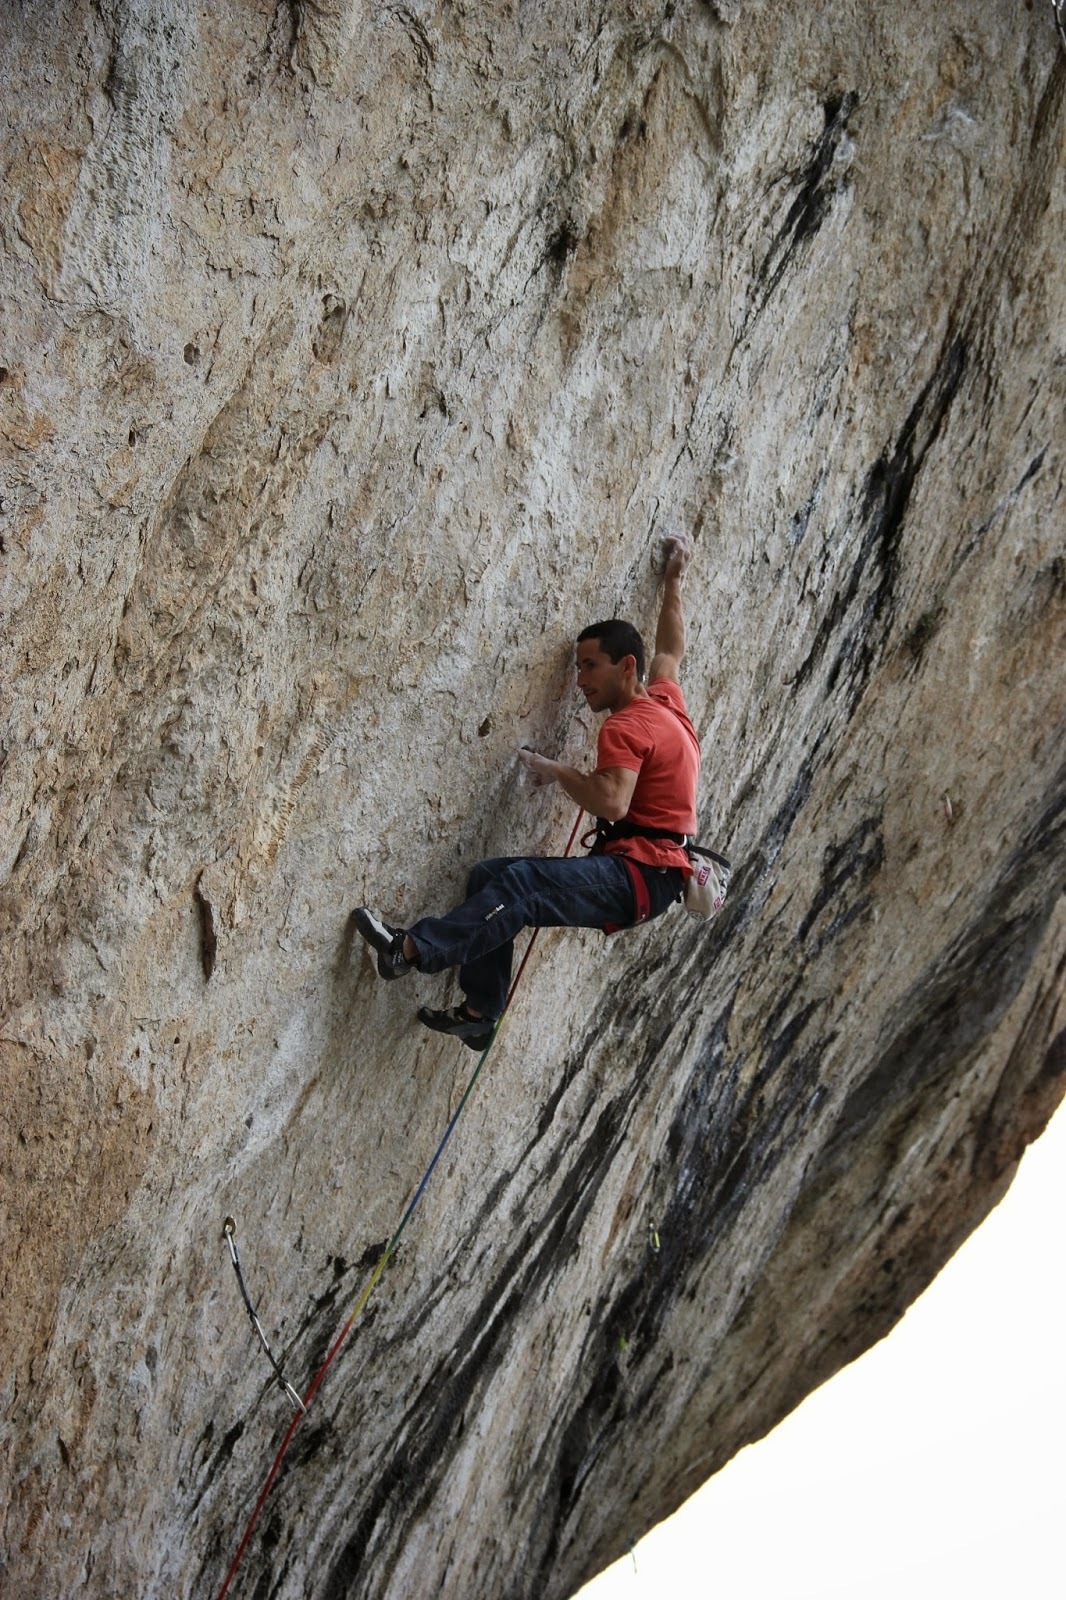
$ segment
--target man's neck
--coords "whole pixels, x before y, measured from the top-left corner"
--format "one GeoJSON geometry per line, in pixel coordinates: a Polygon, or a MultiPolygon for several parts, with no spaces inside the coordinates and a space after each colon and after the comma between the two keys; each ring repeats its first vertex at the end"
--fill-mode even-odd
{"type": "Polygon", "coordinates": [[[638,679],[631,692],[623,691],[618,703],[614,705],[608,713],[608,716],[619,710],[623,709],[638,697],[647,697],[648,690],[638,679]]]}

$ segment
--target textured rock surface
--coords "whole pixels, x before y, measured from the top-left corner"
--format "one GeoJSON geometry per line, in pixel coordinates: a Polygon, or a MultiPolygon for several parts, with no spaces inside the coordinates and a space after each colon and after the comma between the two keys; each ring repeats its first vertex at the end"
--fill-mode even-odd
{"type": "Polygon", "coordinates": [[[264,1326],[304,1389],[429,1158],[474,1058],[413,1028],[410,1006],[440,983],[383,992],[346,932],[349,906],[367,897],[402,918],[446,904],[477,855],[563,846],[570,810],[517,785],[515,743],[581,756],[592,733],[570,692],[570,637],[604,612],[654,617],[653,541],[674,525],[696,529],[688,698],[705,740],[704,828],[739,864],[728,915],[709,932],[677,916],[637,935],[545,935],[513,1018],[395,1262],[296,1437],[235,1591],[260,1596],[565,1596],[891,1324],[1000,1195],[1064,1089],[1064,216],[1065,61],[1046,5],[689,3],[402,5],[107,0],[47,7],[24,0],[3,27],[2,565],[4,578],[3,985],[2,1545],[5,1595],[208,1595],[216,1590],[289,1415],[248,1330],[219,1231],[231,1212],[264,1326]]]}

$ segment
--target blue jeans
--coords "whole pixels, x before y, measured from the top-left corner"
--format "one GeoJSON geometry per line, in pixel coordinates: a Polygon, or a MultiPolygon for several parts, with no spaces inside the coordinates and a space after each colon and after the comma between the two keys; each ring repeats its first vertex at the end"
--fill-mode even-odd
{"type": "MultiPolygon", "coordinates": [[[[494,1019],[503,1012],[509,986],[515,934],[525,926],[626,927],[633,925],[636,914],[635,896],[629,870],[620,856],[601,854],[579,858],[498,858],[477,863],[469,878],[466,901],[444,916],[423,918],[407,931],[418,952],[420,970],[432,974],[458,964],[460,986],[473,1008],[494,1019]]],[[[684,879],[681,871],[643,869],[649,885],[650,917],[658,916],[682,896],[684,879]]]]}

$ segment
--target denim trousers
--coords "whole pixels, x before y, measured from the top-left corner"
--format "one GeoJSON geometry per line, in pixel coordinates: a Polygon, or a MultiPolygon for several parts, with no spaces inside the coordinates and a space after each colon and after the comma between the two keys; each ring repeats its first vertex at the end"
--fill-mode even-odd
{"type": "MultiPolygon", "coordinates": [[[[466,900],[444,916],[422,918],[407,931],[418,953],[420,970],[431,974],[459,965],[459,985],[472,1007],[491,1019],[502,1014],[509,987],[515,935],[524,927],[629,927],[635,922],[636,903],[630,871],[618,855],[599,854],[580,858],[496,858],[477,863],[469,877],[466,900]]],[[[684,881],[681,871],[645,869],[653,918],[682,897],[684,881]]]]}

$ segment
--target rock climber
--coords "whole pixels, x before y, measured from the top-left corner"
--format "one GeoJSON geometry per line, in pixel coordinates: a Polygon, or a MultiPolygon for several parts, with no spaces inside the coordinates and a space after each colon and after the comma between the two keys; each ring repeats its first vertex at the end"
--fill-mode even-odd
{"type": "Polygon", "coordinates": [[[398,979],[415,969],[433,974],[458,965],[463,1003],[440,1011],[421,1006],[417,1016],[428,1027],[454,1036],[475,1050],[485,1050],[506,1003],[516,934],[524,926],[598,927],[610,933],[655,918],[683,897],[685,880],[692,870],[684,845],[696,829],[695,801],[700,762],[699,742],[687,712],[677,673],[686,648],[681,589],[693,547],[685,535],[664,539],[663,595],[646,686],[644,641],[631,623],[615,619],[589,626],[577,637],[577,685],[593,712],[608,714],[598,734],[596,768],[590,775],[525,748],[518,753],[536,788],[557,783],[576,804],[597,819],[594,839],[587,857],[490,859],[476,864],[469,878],[466,901],[442,917],[424,917],[408,928],[394,927],[363,906],[352,913],[356,929],[377,954],[378,971],[384,979],[398,979]]]}

